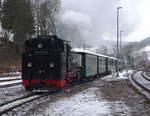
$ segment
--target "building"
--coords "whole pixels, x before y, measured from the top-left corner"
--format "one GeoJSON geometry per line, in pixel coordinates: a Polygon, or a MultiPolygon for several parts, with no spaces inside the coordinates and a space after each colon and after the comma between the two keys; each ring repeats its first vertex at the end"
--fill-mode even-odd
{"type": "Polygon", "coordinates": [[[138,68],[145,68],[150,66],[150,46],[145,46],[147,47],[142,48],[131,53],[132,58],[133,56],[134,62],[134,66],[138,68]]]}

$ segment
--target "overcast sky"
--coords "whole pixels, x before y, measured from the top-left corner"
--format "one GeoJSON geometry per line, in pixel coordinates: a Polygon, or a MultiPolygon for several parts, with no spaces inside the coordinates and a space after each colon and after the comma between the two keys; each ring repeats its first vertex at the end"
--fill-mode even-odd
{"type": "Polygon", "coordinates": [[[120,29],[124,31],[123,34],[122,38],[126,41],[138,41],[150,36],[150,12],[149,14],[150,9],[149,4],[150,6],[150,0],[62,0],[62,8],[64,12],[63,11],[62,19],[65,22],[69,24],[73,23],[79,26],[85,35],[88,35],[89,38],[93,38],[92,40],[96,42],[99,40],[103,39],[112,40],[116,40],[116,13],[118,5],[123,7],[120,11],[120,29]]]}

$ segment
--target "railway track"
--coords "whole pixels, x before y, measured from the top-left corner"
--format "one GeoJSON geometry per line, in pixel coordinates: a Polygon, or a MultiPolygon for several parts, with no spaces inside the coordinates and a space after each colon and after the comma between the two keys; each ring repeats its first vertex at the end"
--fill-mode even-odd
{"type": "Polygon", "coordinates": [[[41,98],[49,95],[49,93],[41,94],[43,95],[38,95],[34,93],[30,93],[32,94],[29,94],[25,96],[19,98],[6,102],[2,104],[0,104],[0,116],[6,113],[8,113],[8,112],[13,110],[14,109],[19,107],[28,103],[30,103],[41,98]]]}
{"type": "Polygon", "coordinates": [[[10,77],[4,78],[6,77],[1,77],[0,80],[0,89],[4,88],[9,87],[20,85],[21,85],[21,78],[19,77],[10,77]]]}
{"type": "Polygon", "coordinates": [[[144,78],[149,81],[150,81],[150,77],[146,76],[145,72],[142,72],[141,74],[143,77],[144,78]]]}
{"type": "Polygon", "coordinates": [[[0,82],[7,82],[11,81],[22,80],[20,79],[16,79],[18,78],[14,79],[16,78],[12,79],[8,79],[0,80],[0,82]]]}
{"type": "Polygon", "coordinates": [[[131,80],[133,84],[133,86],[134,84],[136,88],[149,99],[150,99],[150,79],[147,77],[146,76],[144,73],[145,72],[138,71],[136,72],[134,72],[131,76],[131,80]]]}
{"type": "MultiPolygon", "coordinates": [[[[36,93],[31,93],[22,97],[14,99],[15,100],[11,100],[7,102],[0,104],[0,116],[4,116],[3,115],[5,116],[5,114],[8,115],[12,113],[16,110],[18,110],[18,108],[20,108],[25,105],[25,107],[28,107],[29,104],[29,106],[35,103],[33,102],[36,102],[36,104],[40,104],[53,101],[56,100],[61,97],[66,96],[69,94],[72,94],[77,91],[81,89],[82,87],[80,89],[80,86],[75,86],[73,87],[65,88],[63,92],[45,93],[42,94],[38,92],[36,93]]],[[[85,83],[81,86],[85,86],[86,87],[89,83],[85,83]]],[[[21,112],[25,110],[23,109],[21,109],[21,112]]],[[[34,107],[31,107],[31,109],[33,108],[34,110],[34,107]]],[[[29,109],[26,111],[30,110],[30,106],[29,109]]]]}
{"type": "Polygon", "coordinates": [[[7,102],[0,104],[0,116],[2,115],[2,116],[4,115],[5,116],[5,114],[8,115],[15,112],[17,114],[16,110],[17,111],[23,112],[25,111],[26,113],[26,111],[34,109],[34,107],[32,107],[32,104],[33,106],[36,102],[36,105],[39,104],[45,103],[44,104],[47,102],[52,102],[62,97],[66,96],[70,96],[70,95],[82,90],[82,89],[84,90],[85,88],[89,88],[91,84],[89,83],[84,83],[82,84],[80,86],[80,84],[76,86],[65,88],[64,88],[63,92],[49,93],[42,93],[44,94],[38,93],[39,94],[35,93],[31,93],[22,97],[14,99],[15,100],[11,100],[7,102]],[[29,109],[25,110],[23,109],[19,109],[22,107],[24,107],[24,105],[26,109],[29,105],[29,109]],[[31,104],[31,107],[30,106],[31,104]]]}

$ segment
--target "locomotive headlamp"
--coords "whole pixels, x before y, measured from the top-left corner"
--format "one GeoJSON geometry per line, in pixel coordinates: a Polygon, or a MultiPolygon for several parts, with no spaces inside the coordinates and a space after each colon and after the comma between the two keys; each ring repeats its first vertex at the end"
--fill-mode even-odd
{"type": "Polygon", "coordinates": [[[30,53],[27,55],[31,57],[33,55],[30,53]]]}
{"type": "Polygon", "coordinates": [[[42,70],[38,70],[38,73],[41,74],[42,72],[42,70]]]}
{"type": "Polygon", "coordinates": [[[37,46],[39,49],[43,47],[43,44],[41,43],[40,42],[37,46]]]}
{"type": "Polygon", "coordinates": [[[55,64],[52,62],[49,64],[50,68],[54,68],[55,64]]]}
{"type": "Polygon", "coordinates": [[[27,65],[30,69],[32,67],[32,63],[30,62],[28,62],[27,65]]]}

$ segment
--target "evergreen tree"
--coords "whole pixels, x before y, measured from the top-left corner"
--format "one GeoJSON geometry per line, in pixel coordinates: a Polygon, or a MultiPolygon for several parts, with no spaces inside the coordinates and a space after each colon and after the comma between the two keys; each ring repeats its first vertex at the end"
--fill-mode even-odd
{"type": "Polygon", "coordinates": [[[29,38],[32,33],[33,35],[35,28],[34,23],[34,19],[32,13],[30,0],[4,0],[2,6],[2,25],[3,29],[4,29],[14,34],[14,42],[16,42],[17,43],[19,47],[23,44],[24,40],[25,40],[29,38]]]}
{"type": "MultiPolygon", "coordinates": [[[[2,15],[1,11],[2,5],[2,0],[0,0],[0,24],[1,24],[1,15],[2,17],[1,13],[2,15]]],[[[1,25],[0,25],[0,26],[1,26],[1,25]]]]}
{"type": "MultiPolygon", "coordinates": [[[[2,1],[3,0],[0,0],[0,5],[1,5],[2,1]]],[[[1,6],[0,6],[0,7],[1,7],[1,6]]]]}

